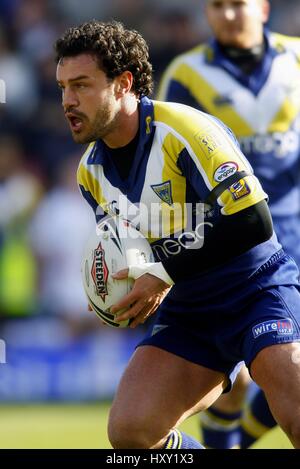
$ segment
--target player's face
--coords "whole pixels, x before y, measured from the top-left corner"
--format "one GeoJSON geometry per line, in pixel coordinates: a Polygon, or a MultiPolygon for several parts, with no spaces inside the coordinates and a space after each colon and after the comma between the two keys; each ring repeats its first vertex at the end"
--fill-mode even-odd
{"type": "Polygon", "coordinates": [[[267,21],[269,14],[269,4],[267,0],[207,0],[206,5],[206,12],[209,23],[215,36],[219,42],[226,46],[231,46],[241,48],[250,48],[261,43],[263,35],[263,24],[267,21]]]}
{"type": "Polygon", "coordinates": [[[118,102],[115,95],[115,85],[114,80],[109,80],[104,72],[99,67],[94,57],[89,54],[81,54],[74,57],[68,57],[64,58],[58,63],[57,70],[57,81],[59,86],[62,90],[62,102],[65,114],[70,126],[73,138],[78,143],[88,143],[99,139],[103,139],[116,129],[117,118],[119,109],[118,102]]]}

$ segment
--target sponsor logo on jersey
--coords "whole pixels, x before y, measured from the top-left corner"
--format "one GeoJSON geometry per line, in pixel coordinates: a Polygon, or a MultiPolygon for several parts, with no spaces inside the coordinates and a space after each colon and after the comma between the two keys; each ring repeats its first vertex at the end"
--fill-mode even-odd
{"type": "Polygon", "coordinates": [[[222,145],[221,139],[219,137],[216,133],[214,133],[212,129],[208,129],[207,132],[200,132],[195,135],[195,138],[200,145],[200,147],[206,158],[209,159],[213,157],[218,151],[222,145]]]}
{"type": "Polygon", "coordinates": [[[161,238],[159,241],[152,243],[151,247],[156,260],[161,261],[171,256],[179,254],[184,249],[201,249],[204,243],[205,233],[213,227],[212,223],[204,221],[197,224],[194,230],[188,231],[184,231],[179,234],[177,232],[174,238],[161,238]]]}
{"type": "Polygon", "coordinates": [[[242,179],[237,182],[231,185],[228,190],[229,190],[234,201],[236,201],[249,194],[251,191],[249,187],[244,179],[242,179]]]}
{"type": "Polygon", "coordinates": [[[98,246],[94,251],[94,255],[91,273],[94,283],[97,295],[101,297],[102,301],[105,301],[105,298],[108,293],[107,288],[107,284],[109,272],[107,265],[105,261],[105,253],[100,242],[98,246]]]}
{"type": "Polygon", "coordinates": [[[171,206],[173,205],[171,180],[169,180],[158,184],[151,185],[152,190],[153,190],[158,197],[164,202],[171,206]]]}
{"type": "Polygon", "coordinates": [[[291,320],[289,319],[283,319],[281,320],[272,320],[266,321],[256,325],[252,328],[252,331],[254,338],[258,338],[260,336],[264,334],[273,332],[280,336],[285,336],[293,334],[293,324],[291,320]]]}
{"type": "Polygon", "coordinates": [[[214,180],[217,182],[221,182],[227,178],[235,173],[238,169],[238,165],[234,162],[226,162],[219,166],[214,173],[214,180]]]}
{"type": "Polygon", "coordinates": [[[254,135],[245,137],[241,136],[238,137],[242,152],[246,155],[255,155],[259,156],[270,155],[277,159],[282,159],[287,157],[292,154],[298,153],[300,144],[299,134],[300,120],[294,122],[294,129],[291,129],[286,132],[276,132],[265,134],[254,135]]]}

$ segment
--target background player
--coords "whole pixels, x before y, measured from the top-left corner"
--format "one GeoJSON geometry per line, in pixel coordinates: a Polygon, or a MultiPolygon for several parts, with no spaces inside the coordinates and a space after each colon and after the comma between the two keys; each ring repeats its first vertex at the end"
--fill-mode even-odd
{"type": "MultiPolygon", "coordinates": [[[[269,203],[277,235],[285,250],[300,264],[300,195],[299,176],[300,154],[300,71],[299,67],[300,49],[300,40],[269,32],[264,26],[268,19],[270,7],[268,0],[207,0],[205,12],[214,36],[212,40],[176,58],[171,64],[162,79],[158,99],[185,103],[206,111],[222,119],[235,133],[243,150],[269,197],[269,203]]],[[[248,381],[247,375],[242,374],[233,392],[221,398],[202,418],[202,426],[205,443],[210,447],[228,448],[238,444],[245,448],[275,424],[262,393],[255,397],[251,406],[244,415],[240,430],[240,418],[248,381]]]]}

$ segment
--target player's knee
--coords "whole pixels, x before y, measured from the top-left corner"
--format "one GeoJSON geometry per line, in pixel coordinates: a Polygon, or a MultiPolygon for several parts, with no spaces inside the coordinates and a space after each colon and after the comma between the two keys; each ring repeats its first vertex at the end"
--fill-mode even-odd
{"type": "Polygon", "coordinates": [[[110,420],[108,424],[108,436],[111,446],[115,449],[132,449],[143,448],[147,447],[141,441],[136,441],[141,439],[141,434],[138,430],[134,430],[130,423],[119,422],[117,421],[113,422],[110,420]]]}
{"type": "Polygon", "coordinates": [[[300,447],[300,422],[297,418],[297,421],[293,421],[290,427],[290,438],[295,447],[299,449],[300,447]]]}
{"type": "Polygon", "coordinates": [[[152,447],[155,442],[153,440],[153,436],[151,433],[151,428],[153,428],[153,422],[147,421],[147,418],[141,418],[137,415],[130,416],[112,412],[108,422],[108,437],[111,444],[114,449],[131,449],[148,448],[152,447]]]}
{"type": "Polygon", "coordinates": [[[290,415],[289,417],[285,417],[285,418],[278,422],[283,431],[285,432],[291,441],[294,446],[299,449],[300,447],[300,419],[295,417],[295,415],[290,415]]]}

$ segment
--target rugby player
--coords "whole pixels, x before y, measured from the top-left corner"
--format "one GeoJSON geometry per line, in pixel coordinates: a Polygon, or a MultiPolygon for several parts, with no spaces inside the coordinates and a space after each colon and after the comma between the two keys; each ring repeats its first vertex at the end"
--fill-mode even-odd
{"type": "Polygon", "coordinates": [[[134,265],[114,275],[117,280],[130,276],[136,280],[132,289],[110,312],[115,313],[126,308],[118,317],[120,321],[132,317],[131,327],[136,327],[154,313],[156,318],[152,331],[137,347],[122,377],[111,408],[108,427],[109,440],[114,448],[201,448],[200,444],[176,428],[188,416],[208,408],[224,391],[228,391],[243,360],[255,381],[263,390],[274,416],[296,447],[300,447],[300,365],[295,358],[300,352],[299,338],[300,300],[297,266],[277,241],[267,203],[267,196],[239,147],[231,131],[218,120],[210,115],[181,104],[159,102],[149,99],[152,87],[152,76],[147,44],[138,32],[127,29],[117,22],[93,21],[68,29],[55,45],[57,58],[57,82],[62,91],[62,104],[74,141],[89,145],[79,164],[78,181],[83,196],[94,209],[98,221],[106,212],[127,218],[134,208],[139,208],[139,228],[152,244],[157,261],[143,267],[134,265]],[[150,212],[157,204],[161,210],[150,212]],[[176,214],[181,206],[181,217],[176,214]]]}
{"type": "MultiPolygon", "coordinates": [[[[216,116],[232,129],[269,198],[269,205],[278,239],[286,251],[300,264],[300,187],[299,183],[300,165],[300,70],[299,66],[300,52],[300,39],[271,32],[264,26],[269,18],[270,6],[268,0],[205,0],[205,14],[214,35],[211,40],[175,58],[161,80],[158,99],[184,103],[216,116]]],[[[243,371],[238,378],[232,392],[223,396],[205,413],[201,414],[201,424],[205,445],[217,448],[247,447],[276,424],[262,392],[258,390],[250,405],[242,412],[249,382],[248,374],[243,371]]]]}

